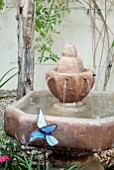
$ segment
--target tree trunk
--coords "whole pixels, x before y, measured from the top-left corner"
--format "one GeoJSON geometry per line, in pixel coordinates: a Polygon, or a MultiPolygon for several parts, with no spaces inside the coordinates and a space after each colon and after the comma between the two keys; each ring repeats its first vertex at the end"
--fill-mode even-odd
{"type": "Polygon", "coordinates": [[[18,77],[18,81],[17,96],[17,100],[18,100],[28,93],[29,91],[33,90],[34,74],[34,50],[33,46],[34,28],[35,11],[35,7],[34,0],[18,0],[17,3],[17,10],[18,28],[18,64],[19,68],[18,77]]]}

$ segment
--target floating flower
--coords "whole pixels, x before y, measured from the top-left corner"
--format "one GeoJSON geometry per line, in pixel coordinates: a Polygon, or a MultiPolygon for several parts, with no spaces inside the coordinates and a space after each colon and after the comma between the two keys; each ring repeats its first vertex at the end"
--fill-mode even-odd
{"type": "Polygon", "coordinates": [[[0,163],[3,163],[8,160],[9,161],[10,161],[10,157],[7,155],[3,155],[5,156],[0,157],[0,163]]]}

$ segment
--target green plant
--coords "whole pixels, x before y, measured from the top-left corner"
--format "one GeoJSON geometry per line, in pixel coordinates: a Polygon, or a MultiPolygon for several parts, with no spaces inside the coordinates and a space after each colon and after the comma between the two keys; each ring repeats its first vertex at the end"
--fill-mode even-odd
{"type": "Polygon", "coordinates": [[[19,160],[18,165],[20,165],[24,168],[27,168],[29,170],[33,170],[32,165],[33,153],[32,154],[30,157],[30,161],[28,161],[27,156],[24,154],[22,159],[20,156],[15,156],[18,160],[18,162],[19,160]]]}
{"type": "MultiPolygon", "coordinates": [[[[15,73],[9,77],[7,78],[6,79],[7,75],[9,75],[10,72],[15,69],[15,68],[16,67],[12,68],[5,73],[0,79],[0,88],[1,88],[15,76],[18,74],[16,73],[15,73]],[[4,79],[5,79],[5,80],[4,81],[4,79]]],[[[9,96],[0,96],[0,99],[6,98],[7,97],[11,97],[9,96]]]]}
{"type": "Polygon", "coordinates": [[[15,158],[15,156],[20,149],[20,145],[18,141],[13,139],[9,137],[5,134],[2,134],[0,137],[0,149],[1,153],[0,154],[1,156],[8,155],[10,157],[10,161],[5,161],[4,163],[0,163],[0,169],[3,170],[15,170],[13,169],[18,170],[21,168],[18,166],[17,167],[18,163],[15,158]]]}
{"type": "Polygon", "coordinates": [[[114,169],[114,164],[112,163],[113,162],[114,156],[112,159],[107,165],[106,163],[102,163],[102,166],[103,166],[104,170],[113,170],[114,169]],[[112,162],[111,162],[112,161],[112,162]]]}
{"type": "Polygon", "coordinates": [[[0,170],[20,170],[18,166],[17,165],[17,160],[16,162],[15,156],[20,150],[20,144],[17,140],[10,137],[5,134],[4,129],[3,122],[3,118],[4,117],[0,116],[0,157],[6,155],[8,155],[10,157],[10,161],[5,161],[4,163],[0,163],[0,170]]]}
{"type": "Polygon", "coordinates": [[[13,70],[16,68],[12,68],[6,72],[0,79],[0,88],[1,88],[10,80],[14,77],[17,73],[14,74],[8,78],[4,81],[3,81],[6,76],[13,70]]]}
{"type": "MultiPolygon", "coordinates": [[[[31,170],[35,169],[40,170],[43,168],[40,168],[40,160],[38,157],[37,164],[34,168],[33,165],[33,159],[34,153],[33,151],[30,157],[28,156],[24,153],[23,152],[23,156],[18,156],[20,155],[14,156],[16,157],[18,161],[18,165],[23,169],[25,168],[26,169],[31,170]]],[[[49,169],[48,164],[49,163],[46,163],[46,167],[45,170],[48,170],[49,169]]]]}
{"type": "Polygon", "coordinates": [[[74,170],[75,167],[75,170],[83,170],[83,166],[80,166],[75,163],[74,163],[70,165],[69,166],[69,161],[66,166],[67,167],[63,169],[66,170],[74,170]]]}
{"type": "Polygon", "coordinates": [[[104,77],[102,77],[102,89],[105,90],[106,90],[108,83],[112,73],[113,67],[112,67],[114,60],[114,31],[112,30],[111,29],[108,18],[114,6],[114,1],[112,0],[106,0],[102,1],[96,0],[88,0],[90,1],[84,0],[77,0],[75,1],[81,4],[85,10],[87,15],[87,16],[89,19],[91,24],[92,30],[92,38],[93,56],[93,65],[96,70],[98,77],[96,82],[98,82],[102,72],[104,75],[104,77]]]}
{"type": "Polygon", "coordinates": [[[65,14],[69,12],[69,10],[65,4],[60,0],[48,0],[47,3],[43,0],[35,0],[36,4],[36,12],[35,27],[37,34],[38,32],[38,36],[36,39],[36,44],[35,49],[37,49],[39,53],[39,57],[38,58],[39,62],[45,62],[48,60],[52,60],[56,62],[59,58],[53,51],[52,49],[52,45],[54,42],[53,38],[53,34],[60,34],[60,32],[58,32],[56,26],[60,25],[62,21],[62,19],[65,15],[65,14]]]}
{"type": "MultiPolygon", "coordinates": [[[[24,170],[29,169],[27,170],[32,170],[34,169],[33,164],[33,159],[34,153],[33,151],[31,155],[27,155],[26,150],[24,150],[22,149],[20,144],[17,140],[10,137],[5,134],[3,130],[3,123],[1,123],[0,126],[0,157],[6,155],[8,155],[10,157],[10,161],[5,161],[4,163],[0,163],[0,170],[24,170]]],[[[35,169],[40,170],[40,160],[38,156],[37,165],[36,164],[35,169]]],[[[46,170],[48,170],[48,164],[46,164],[46,170]]]]}
{"type": "Polygon", "coordinates": [[[100,84],[100,88],[102,85],[102,89],[105,91],[106,89],[112,73],[113,73],[114,54],[114,32],[112,28],[111,29],[111,25],[109,22],[109,17],[114,7],[114,0],[106,0],[102,1],[96,0],[75,0],[74,2],[73,0],[74,6],[73,8],[75,9],[75,5],[76,5],[76,9],[81,10],[79,9],[84,10],[84,12],[87,16],[90,21],[90,25],[92,29],[92,47],[93,57],[92,55],[93,61],[93,66],[96,70],[97,77],[96,84],[97,86],[97,83],[101,77],[102,83],[100,84]]]}
{"type": "Polygon", "coordinates": [[[0,10],[2,10],[4,6],[4,0],[0,0],[0,10]]]}
{"type": "Polygon", "coordinates": [[[108,165],[103,163],[102,166],[103,164],[104,170],[110,170],[108,165]]]}

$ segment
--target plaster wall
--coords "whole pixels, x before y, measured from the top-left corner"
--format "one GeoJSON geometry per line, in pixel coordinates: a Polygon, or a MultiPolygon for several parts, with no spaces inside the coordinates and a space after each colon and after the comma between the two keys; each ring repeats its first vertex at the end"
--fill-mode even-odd
{"type": "MultiPolygon", "coordinates": [[[[53,46],[54,51],[60,56],[65,43],[71,42],[72,43],[77,47],[78,53],[82,58],[83,60],[84,65],[92,66],[93,64],[93,60],[92,55],[93,57],[92,44],[92,39],[91,24],[85,13],[85,11],[81,10],[71,10],[73,11],[69,14],[71,15],[65,17],[63,22],[59,28],[57,28],[61,30],[61,34],[59,35],[54,36],[55,42],[53,46]]],[[[11,68],[14,67],[18,67],[17,61],[18,53],[17,32],[16,10],[14,0],[8,0],[7,7],[1,12],[0,13],[0,77],[7,71],[11,68]]],[[[35,61],[35,66],[34,89],[37,90],[43,89],[47,88],[45,78],[45,73],[47,70],[56,66],[57,65],[52,63],[44,64],[42,65],[37,62],[37,54],[36,52],[35,61]]],[[[16,89],[17,87],[17,77],[15,77],[2,88],[7,89],[16,89]]],[[[109,18],[108,23],[113,31],[114,31],[114,9],[110,14],[109,18]]],[[[114,73],[113,73],[108,85],[108,89],[106,90],[114,90],[113,83],[114,85],[114,73]]],[[[98,52],[97,53],[97,60],[99,60],[99,52],[101,50],[100,47],[98,52]]],[[[100,82],[102,81],[102,73],[100,77],[99,76],[100,82]]],[[[11,73],[17,72],[17,68],[11,73]]],[[[100,89],[101,85],[100,83],[98,88],[100,89]]]]}

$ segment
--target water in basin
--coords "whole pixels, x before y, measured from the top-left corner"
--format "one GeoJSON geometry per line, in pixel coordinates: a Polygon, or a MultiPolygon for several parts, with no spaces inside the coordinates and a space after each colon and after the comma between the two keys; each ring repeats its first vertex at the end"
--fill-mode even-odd
{"type": "MultiPolygon", "coordinates": [[[[105,93],[91,92],[83,101],[84,105],[85,105],[84,109],[77,109],[77,106],[72,105],[69,107],[65,106],[57,107],[54,106],[58,103],[58,99],[55,98],[50,92],[46,91],[42,92],[33,92],[31,96],[27,98],[28,99],[19,105],[18,103],[18,108],[24,112],[26,113],[33,114],[37,114],[38,110],[38,108],[41,108],[46,115],[61,116],[68,117],[87,118],[91,119],[94,118],[96,119],[101,118],[109,117],[114,116],[114,94],[112,93],[105,93]]],[[[80,107],[82,107],[81,105],[80,107]]]]}

